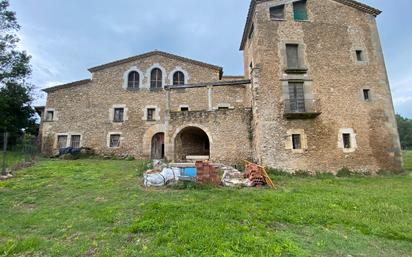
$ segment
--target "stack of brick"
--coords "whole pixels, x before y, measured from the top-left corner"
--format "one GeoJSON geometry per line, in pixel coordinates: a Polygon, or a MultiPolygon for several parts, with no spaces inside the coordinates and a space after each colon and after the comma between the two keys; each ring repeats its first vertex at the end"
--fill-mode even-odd
{"type": "Polygon", "coordinates": [[[251,186],[260,187],[265,185],[268,183],[266,183],[264,175],[261,169],[258,165],[250,163],[251,164],[248,164],[247,163],[245,175],[244,173],[245,178],[248,178],[251,184],[251,186]]]}
{"type": "Polygon", "coordinates": [[[200,161],[196,162],[196,172],[197,172],[196,176],[198,183],[205,184],[221,185],[221,180],[218,173],[217,169],[211,165],[210,165],[208,161],[200,161]]]}

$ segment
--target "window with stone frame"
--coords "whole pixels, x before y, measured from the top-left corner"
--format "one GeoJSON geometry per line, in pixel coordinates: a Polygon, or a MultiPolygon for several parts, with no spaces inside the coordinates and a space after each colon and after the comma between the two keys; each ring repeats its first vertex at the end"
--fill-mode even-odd
{"type": "Polygon", "coordinates": [[[79,135],[72,135],[71,138],[71,147],[74,148],[80,148],[81,138],[81,136],[79,135]]]}
{"type": "Polygon", "coordinates": [[[155,68],[151,71],[150,84],[150,89],[155,90],[160,89],[164,86],[162,84],[163,82],[163,76],[162,72],[159,68],[155,68]]]}
{"type": "Polygon", "coordinates": [[[285,5],[280,5],[278,6],[271,7],[269,10],[270,12],[270,18],[276,20],[284,20],[285,18],[285,5]]]}
{"type": "Polygon", "coordinates": [[[46,120],[47,121],[53,121],[54,119],[54,111],[50,111],[50,110],[46,112],[46,118],[45,116],[46,120]]]}
{"type": "Polygon", "coordinates": [[[120,141],[121,135],[119,134],[114,134],[110,135],[110,148],[116,148],[120,147],[120,141]]]}
{"type": "Polygon", "coordinates": [[[57,139],[57,145],[59,149],[62,149],[67,147],[67,143],[68,137],[67,135],[59,135],[57,139]]]}
{"type": "Polygon", "coordinates": [[[124,122],[124,108],[115,108],[114,111],[113,121],[116,122],[124,122]]]}
{"type": "Polygon", "coordinates": [[[299,51],[299,45],[297,44],[286,44],[286,50],[287,64],[287,68],[290,69],[299,69],[300,64],[299,51]]]}
{"type": "Polygon", "coordinates": [[[147,117],[146,117],[148,121],[153,121],[155,120],[155,116],[156,110],[155,108],[148,108],[147,111],[147,117]]]}
{"type": "Polygon", "coordinates": [[[297,21],[307,21],[308,19],[307,5],[307,1],[306,0],[302,0],[293,3],[293,8],[294,20],[297,21]]]}
{"type": "Polygon", "coordinates": [[[139,89],[140,83],[140,76],[138,72],[136,71],[131,71],[128,75],[128,89],[139,89]]]}
{"type": "Polygon", "coordinates": [[[298,150],[302,149],[301,136],[300,134],[292,134],[292,146],[294,150],[298,150]]]}
{"type": "Polygon", "coordinates": [[[368,89],[364,89],[363,92],[363,96],[365,101],[369,101],[370,99],[370,90],[368,89]]]}
{"type": "Polygon", "coordinates": [[[185,83],[185,76],[183,72],[179,71],[178,71],[173,74],[173,85],[184,85],[185,83]]]}
{"type": "Polygon", "coordinates": [[[356,57],[358,62],[362,62],[366,60],[365,59],[363,50],[356,50],[356,57]]]}
{"type": "Polygon", "coordinates": [[[350,149],[352,148],[351,139],[351,134],[347,133],[343,133],[342,136],[343,141],[343,145],[345,149],[350,149]]]}
{"type": "Polygon", "coordinates": [[[290,82],[288,83],[289,91],[289,100],[288,98],[289,103],[286,106],[290,109],[286,111],[288,111],[292,113],[305,113],[306,111],[305,99],[304,90],[304,82],[290,82]]]}

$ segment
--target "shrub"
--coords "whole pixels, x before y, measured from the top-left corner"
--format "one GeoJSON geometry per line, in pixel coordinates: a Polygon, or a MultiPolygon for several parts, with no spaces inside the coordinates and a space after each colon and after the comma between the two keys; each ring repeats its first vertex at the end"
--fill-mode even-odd
{"type": "Polygon", "coordinates": [[[337,172],[336,176],[339,177],[349,177],[353,175],[353,172],[347,168],[345,167],[341,169],[337,171],[337,172]]]}

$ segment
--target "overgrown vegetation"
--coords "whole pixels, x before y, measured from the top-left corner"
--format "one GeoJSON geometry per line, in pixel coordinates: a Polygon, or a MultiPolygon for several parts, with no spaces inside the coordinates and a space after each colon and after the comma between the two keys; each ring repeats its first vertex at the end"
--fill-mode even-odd
{"type": "Polygon", "coordinates": [[[403,149],[412,149],[412,120],[405,118],[399,115],[396,116],[397,120],[400,137],[401,145],[403,149]]]}
{"type": "MultiPolygon", "coordinates": [[[[379,177],[334,177],[329,174],[312,177],[295,177],[270,174],[277,185],[276,190],[256,189],[198,188],[187,185],[175,188],[160,189],[145,189],[141,187],[141,176],[148,163],[139,161],[87,160],[71,161],[44,160],[33,167],[19,172],[16,179],[0,182],[0,256],[311,256],[409,256],[412,251],[412,177],[409,173],[379,177]]],[[[407,169],[412,169],[412,154],[408,151],[405,155],[407,169]]]]}

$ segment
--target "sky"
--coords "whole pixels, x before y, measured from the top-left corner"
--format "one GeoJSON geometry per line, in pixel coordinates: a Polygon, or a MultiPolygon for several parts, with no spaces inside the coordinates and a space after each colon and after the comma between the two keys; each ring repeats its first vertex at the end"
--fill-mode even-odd
{"type": "MultiPolygon", "coordinates": [[[[32,56],[33,73],[31,80],[38,89],[88,78],[90,74],[87,69],[95,66],[157,49],[224,67],[225,75],[243,75],[242,56],[239,47],[250,0],[118,0],[114,1],[102,0],[9,0],[12,10],[16,12],[18,21],[22,28],[19,34],[21,41],[19,46],[32,56]]],[[[364,3],[384,11],[377,19],[392,90],[396,112],[412,119],[412,28],[409,17],[412,6],[412,0],[360,0],[364,3]]],[[[45,94],[37,89],[35,105],[45,104],[45,94]]]]}

